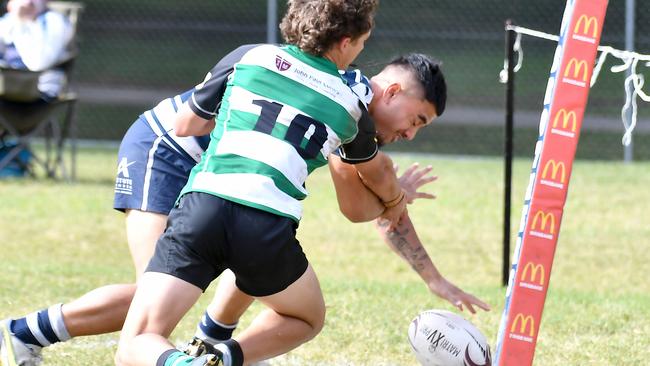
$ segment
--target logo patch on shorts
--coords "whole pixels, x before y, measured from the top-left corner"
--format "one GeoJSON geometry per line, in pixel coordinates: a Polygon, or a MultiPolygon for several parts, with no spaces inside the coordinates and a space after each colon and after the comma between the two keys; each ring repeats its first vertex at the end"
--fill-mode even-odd
{"type": "Polygon", "coordinates": [[[115,185],[115,193],[119,193],[124,194],[131,195],[133,187],[132,179],[130,179],[128,167],[135,163],[135,161],[129,162],[125,156],[120,161],[117,168],[117,173],[115,185]]]}

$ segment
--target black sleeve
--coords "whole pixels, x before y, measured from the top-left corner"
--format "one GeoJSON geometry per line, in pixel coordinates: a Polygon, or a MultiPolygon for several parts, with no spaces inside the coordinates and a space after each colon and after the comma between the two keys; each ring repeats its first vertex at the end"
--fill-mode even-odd
{"type": "Polygon", "coordinates": [[[195,114],[205,119],[211,119],[215,117],[218,111],[226,86],[229,75],[233,72],[235,64],[240,61],[244,54],[258,45],[243,45],[231,52],[220,60],[210,71],[203,82],[196,86],[190,98],[189,106],[195,114]]]}
{"type": "Polygon", "coordinates": [[[358,132],[353,140],[341,146],[338,154],[345,163],[354,164],[368,161],[374,158],[378,151],[378,146],[376,134],[375,124],[365,107],[360,102],[360,106],[362,111],[362,115],[358,123],[358,132]]]}

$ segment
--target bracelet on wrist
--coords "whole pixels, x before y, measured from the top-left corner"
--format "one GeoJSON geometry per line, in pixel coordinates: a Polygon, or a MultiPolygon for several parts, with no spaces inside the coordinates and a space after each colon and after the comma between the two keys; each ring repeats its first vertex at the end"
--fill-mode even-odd
{"type": "Polygon", "coordinates": [[[405,194],[404,190],[400,190],[400,194],[394,199],[383,203],[386,208],[391,208],[396,206],[404,199],[405,195],[405,194]]]}

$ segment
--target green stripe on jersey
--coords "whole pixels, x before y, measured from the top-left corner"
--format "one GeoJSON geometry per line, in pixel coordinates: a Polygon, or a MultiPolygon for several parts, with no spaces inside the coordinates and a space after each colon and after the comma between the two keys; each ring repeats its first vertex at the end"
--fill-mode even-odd
{"type": "Polygon", "coordinates": [[[234,85],[239,86],[253,93],[276,101],[282,104],[289,105],[302,111],[313,118],[329,126],[339,137],[341,141],[346,142],[357,134],[357,122],[344,107],[331,99],[304,85],[259,66],[245,65],[236,65],[236,71],[232,81],[234,85]],[[292,93],[286,93],[289,89],[292,93]]]}
{"type": "Polygon", "coordinates": [[[256,174],[268,177],[272,179],[276,187],[288,195],[298,200],[303,200],[307,196],[297,188],[286,178],[282,172],[262,162],[233,154],[221,154],[215,155],[218,159],[209,159],[205,164],[208,171],[215,174],[238,173],[245,172],[251,174],[256,174]]]}

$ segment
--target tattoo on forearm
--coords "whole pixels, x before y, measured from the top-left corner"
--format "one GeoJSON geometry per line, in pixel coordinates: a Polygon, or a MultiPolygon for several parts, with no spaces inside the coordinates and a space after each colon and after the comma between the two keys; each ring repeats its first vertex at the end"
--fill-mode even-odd
{"type": "MultiPolygon", "coordinates": [[[[426,264],[431,260],[420,242],[410,242],[408,236],[410,232],[409,228],[402,228],[398,227],[394,231],[386,232],[386,238],[389,244],[401,257],[405,259],[418,274],[426,268],[426,264]]],[[[387,228],[390,222],[379,221],[378,225],[383,229],[387,228]]]]}

